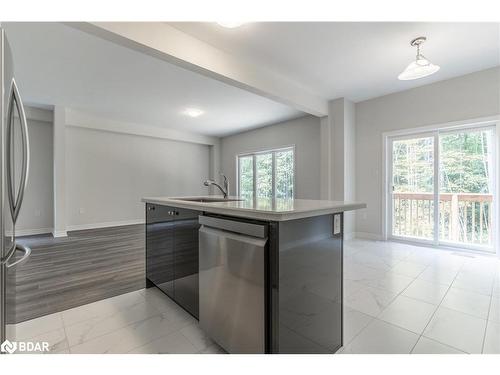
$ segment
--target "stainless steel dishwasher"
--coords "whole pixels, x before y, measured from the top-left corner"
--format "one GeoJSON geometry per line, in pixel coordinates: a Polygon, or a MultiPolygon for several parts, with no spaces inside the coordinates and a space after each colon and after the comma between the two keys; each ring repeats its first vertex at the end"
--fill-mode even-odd
{"type": "Polygon", "coordinates": [[[265,252],[267,240],[267,226],[207,216],[199,216],[199,222],[202,226],[199,230],[199,321],[202,328],[208,335],[229,353],[265,353],[265,252]]]}

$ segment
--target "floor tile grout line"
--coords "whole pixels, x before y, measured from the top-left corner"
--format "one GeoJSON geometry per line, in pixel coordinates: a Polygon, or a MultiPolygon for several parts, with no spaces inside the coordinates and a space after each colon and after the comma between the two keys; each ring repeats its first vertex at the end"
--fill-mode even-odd
{"type": "MultiPolygon", "coordinates": [[[[461,352],[461,354],[470,354],[461,349],[455,347],[449,344],[445,343],[442,342],[434,338],[431,338],[426,336],[422,334],[423,335],[420,335],[419,339],[417,342],[422,338],[433,341],[441,345],[448,347],[457,351],[461,352]]],[[[415,348],[415,346],[412,350],[412,353],[415,348]]]]}
{"type": "MultiPolygon", "coordinates": [[[[73,326],[89,322],[91,320],[98,318],[107,319],[122,312],[124,310],[130,308],[130,306],[125,306],[112,313],[114,314],[98,317],[94,317],[77,322],[70,324],[66,324],[62,315],[60,312],[63,324],[63,328],[65,329],[66,336],[67,338],[66,328],[73,327],[73,326]]],[[[141,321],[139,320],[127,324],[114,330],[91,338],[85,341],[73,345],[69,345],[69,339],[68,342],[68,346],[69,348],[77,346],[85,343],[94,339],[96,339],[115,332],[122,329],[126,328],[141,321]]],[[[156,306],[152,305],[150,306],[158,313],[143,320],[146,320],[159,315],[164,314],[156,306]]],[[[144,300],[144,303],[146,303],[145,297],[139,292],[144,300]]],[[[87,305],[83,305],[76,308],[83,308],[87,305]]],[[[139,302],[139,303],[131,305],[133,306],[143,302],[139,302]]],[[[115,298],[114,296],[109,299],[115,298]]],[[[104,299],[100,301],[105,301],[104,299]]]]}
{"type": "MultiPolygon", "coordinates": [[[[74,345],[70,346],[69,347],[69,348],[73,348],[77,346],[82,345],[96,339],[104,337],[104,336],[112,334],[138,323],[139,322],[134,322],[119,328],[107,333],[94,337],[90,339],[74,345]]],[[[188,324],[177,327],[173,331],[166,334],[150,340],[145,343],[138,346],[136,346],[130,349],[130,351],[148,344],[154,341],[178,332],[182,329],[189,325],[190,324],[188,324]]],[[[154,315],[154,316],[146,319],[149,319],[158,315],[154,315]]]]}
{"type": "MultiPolygon", "coordinates": [[[[99,321],[106,319],[109,319],[113,317],[122,313],[123,313],[123,311],[128,309],[133,306],[137,305],[140,303],[129,306],[128,306],[118,309],[112,313],[108,315],[102,316],[96,316],[80,321],[70,324],[68,324],[64,323],[64,318],[63,320],[63,324],[65,328],[69,328],[89,322],[96,319],[99,319],[99,321]]],[[[162,312],[158,310],[155,306],[150,306],[158,313],[147,318],[148,319],[154,316],[162,314],[162,312]]],[[[123,327],[136,323],[141,320],[139,320],[134,322],[127,324],[123,327]]]]}
{"type": "MultiPolygon", "coordinates": [[[[142,320],[137,321],[133,322],[130,323],[115,329],[109,332],[104,333],[78,343],[70,346],[68,345],[71,349],[77,346],[82,345],[89,342],[90,341],[115,333],[118,331],[125,329],[142,321],[144,321],[153,318],[157,316],[162,315],[162,313],[159,313],[142,320]]],[[[157,339],[154,339],[150,341],[153,341],[157,339]]],[[[179,329],[183,328],[184,327],[180,327],[179,329]]],[[[172,333],[174,332],[173,330],[172,333]]]]}
{"type": "MultiPolygon", "coordinates": [[[[392,301],[380,312],[379,316],[381,315],[384,310],[392,304],[397,297],[402,296],[403,296],[404,291],[406,291],[417,279],[423,272],[428,269],[430,265],[427,265],[414,279],[411,283],[406,286],[396,297],[396,298],[392,301]]],[[[411,354],[413,350],[419,341],[421,336],[421,334],[420,334],[417,339],[415,343],[408,354],[411,354]]]]}
{"type": "MultiPolygon", "coordinates": [[[[390,301],[380,312],[376,317],[375,315],[375,317],[371,315],[355,309],[351,307],[350,308],[356,311],[358,311],[372,318],[368,324],[362,329],[351,339],[349,343],[344,346],[345,347],[354,341],[356,337],[357,337],[372,324],[374,320],[382,321],[383,322],[402,329],[406,329],[382,320],[383,319],[379,319],[379,317],[386,308],[393,303],[395,299],[401,295],[429,266],[428,264],[411,282],[392,299],[390,301]]],[[[378,289],[385,291],[387,291],[385,289],[373,287],[373,288],[378,289]]],[[[415,334],[416,333],[408,330],[406,331],[408,331],[415,334]]],[[[420,336],[417,340],[416,344],[420,338],[420,336]]],[[[410,351],[409,355],[412,352],[410,351]]]]}
{"type": "MultiPolygon", "coordinates": [[[[460,352],[464,352],[464,351],[453,346],[428,337],[423,334],[439,308],[442,307],[442,303],[444,299],[453,285],[458,276],[465,266],[469,261],[469,260],[463,262],[457,270],[456,273],[451,282],[447,287],[446,291],[440,301],[436,306],[436,308],[432,315],[411,351],[412,352],[419,341],[423,337],[429,339],[456,350],[460,352]]],[[[379,319],[380,313],[375,317],[368,315],[370,314],[363,313],[373,318],[358,334],[353,337],[350,342],[353,342],[355,338],[361,334],[368,326],[372,324],[375,319],[379,320],[397,327],[402,329],[406,329],[405,328],[397,326],[379,319]]],[[[413,281],[396,296],[400,296],[407,288],[409,288],[424,271],[432,265],[428,263],[423,271],[415,277],[413,281]]],[[[450,309],[456,311],[475,318],[484,320],[485,319],[456,310],[450,309]]],[[[493,297],[493,292],[490,295],[490,305],[493,297]]],[[[385,310],[394,300],[390,300],[392,301],[383,309],[385,310]]],[[[386,289],[373,287],[377,289],[386,290],[386,289]]],[[[360,311],[351,307],[350,308],[356,311],[360,311]]],[[[405,259],[411,255],[410,253],[405,259]]],[[[489,317],[489,311],[488,313],[488,319],[489,317]]],[[[408,331],[413,333],[413,331],[408,331]]],[[[486,320],[489,322],[489,319],[486,320]]],[[[388,271],[384,272],[387,273],[388,271]]]]}
{"type": "MultiPolygon", "coordinates": [[[[70,346],[68,341],[68,348],[70,349],[80,345],[82,345],[96,339],[115,333],[120,330],[127,328],[140,322],[141,320],[132,322],[114,330],[97,336],[91,338],[82,342],[70,346]]],[[[180,331],[182,329],[191,324],[192,323],[186,323],[186,325],[181,325],[173,330],[173,331],[166,334],[153,339],[131,349],[129,350],[131,351],[138,348],[148,344],[154,341],[159,339],[170,335],[180,331]]],[[[156,311],[158,313],[141,321],[147,320],[160,315],[164,315],[167,311],[162,311],[158,308],[152,304],[152,306],[156,311]]],[[[146,297],[143,295],[144,299],[146,297]]],[[[75,324],[80,324],[79,322],[75,324]]],[[[88,322],[88,320],[85,321],[88,322]]]]}
{"type": "MultiPolygon", "coordinates": [[[[409,278],[413,278],[413,279],[403,290],[396,294],[396,297],[389,302],[390,305],[394,300],[396,298],[402,293],[420,276],[429,266],[428,264],[421,272],[416,275],[418,276],[411,276],[399,274],[396,275],[399,275],[404,276],[409,278]]],[[[393,291],[379,287],[371,285],[366,284],[362,281],[352,280],[351,281],[355,282],[360,283],[365,286],[392,293],[394,293],[393,291]]],[[[384,271],[384,276],[393,269],[391,268],[390,270],[384,271]]],[[[366,266],[364,266],[370,268],[372,267],[366,266]]]]}
{"type": "Polygon", "coordinates": [[[493,299],[493,288],[495,280],[495,278],[494,278],[491,285],[491,292],[489,305],[487,314],[485,327],[483,337],[481,351],[481,353],[484,353],[484,348],[486,337],[487,332],[489,323],[489,317],[492,303],[493,299]]]}
{"type": "MultiPolygon", "coordinates": [[[[403,258],[399,259],[397,264],[393,266],[390,266],[390,268],[385,270],[380,268],[374,267],[373,266],[360,263],[354,260],[351,261],[359,265],[372,269],[386,273],[392,271],[392,269],[396,267],[396,265],[402,262],[402,261],[406,261],[406,259],[412,254],[408,254],[403,258]]],[[[385,257],[375,254],[371,254],[374,256],[382,259],[385,257]]],[[[407,262],[413,263],[420,264],[418,263],[409,261],[407,262]]],[[[403,276],[407,276],[408,275],[400,274],[403,276]]],[[[361,249],[360,252],[362,251],[361,249]]]]}
{"type": "MultiPolygon", "coordinates": [[[[62,317],[60,316],[61,322],[61,326],[56,328],[45,331],[40,332],[34,335],[29,335],[26,337],[20,338],[22,337],[17,337],[17,332],[16,335],[16,340],[30,340],[39,336],[44,335],[60,330],[64,328],[64,324],[62,320],[62,317]]],[[[59,315],[61,314],[59,313],[54,313],[54,315],[59,315]]],[[[40,318],[35,318],[31,320],[35,320],[40,318]]],[[[17,323],[16,326],[19,324],[21,324],[22,323],[17,323]]]]}
{"type": "Polygon", "coordinates": [[[141,347],[148,345],[153,342],[172,335],[178,333],[182,335],[193,347],[197,350],[197,349],[193,343],[184,335],[180,331],[184,328],[188,326],[189,324],[186,325],[181,327],[179,327],[170,333],[155,338],[148,341],[138,346],[136,346],[127,351],[127,354],[130,354],[130,352],[141,347]]]}
{"type": "MultiPolygon", "coordinates": [[[[181,330],[191,325],[187,325],[179,330],[178,332],[199,352],[196,353],[198,353],[206,349],[208,346],[205,347],[205,348],[198,350],[198,349],[191,339],[185,335],[181,330]]],[[[209,338],[212,342],[213,344],[213,342],[214,341],[209,338]]],[[[209,336],[204,335],[207,337],[209,336]]],[[[200,328],[198,327],[197,327],[198,329],[200,328]]]]}
{"type": "MultiPolygon", "coordinates": [[[[422,331],[419,338],[415,344],[411,352],[413,351],[416,345],[422,336],[427,337],[425,336],[424,335],[425,331],[434,317],[436,313],[439,309],[441,306],[443,301],[451,288],[457,277],[463,267],[463,264],[457,272],[453,280],[448,287],[447,291],[446,292],[441,299],[439,303],[431,316],[426,325],[422,331]]],[[[455,349],[459,349],[458,348],[454,348],[453,346],[446,344],[447,345],[455,349]]],[[[436,340],[434,340],[438,342],[440,341],[436,340]]]]}
{"type": "MultiPolygon", "coordinates": [[[[78,306],[68,309],[55,313],[53,314],[60,314],[64,325],[68,327],[74,326],[74,325],[83,323],[93,319],[94,318],[89,318],[76,322],[69,324],[68,325],[64,319],[64,313],[69,311],[73,311],[86,308],[90,305],[105,302],[105,301],[109,303],[112,300],[116,298],[122,297],[128,294],[136,293],[140,295],[144,299],[145,299],[141,292],[139,292],[143,289],[138,290],[119,295],[103,299],[78,306]]],[[[118,309],[116,310],[123,310],[128,308],[131,306],[125,306],[118,309]]],[[[39,318],[34,318],[37,319],[39,318]]]]}
{"type": "MultiPolygon", "coordinates": [[[[370,317],[370,321],[366,324],[366,326],[361,329],[357,334],[353,336],[349,342],[342,346],[343,347],[345,348],[346,347],[355,340],[355,338],[359,336],[376,318],[370,315],[363,313],[364,314],[370,317]]],[[[355,310],[356,311],[360,312],[361,311],[355,310]]]]}
{"type": "Polygon", "coordinates": [[[62,324],[62,328],[64,332],[66,343],[67,341],[67,349],[71,354],[70,348],[68,336],[66,330],[66,326],[65,326],[63,318],[61,313],[60,312],[60,317],[62,324]]]}
{"type": "MultiPolygon", "coordinates": [[[[407,290],[421,275],[426,270],[434,264],[431,263],[426,265],[424,269],[416,276],[412,276],[411,282],[399,292],[396,295],[382,310],[376,317],[370,315],[365,313],[363,313],[371,318],[366,325],[351,339],[349,343],[353,341],[369,326],[376,320],[407,331],[417,335],[418,337],[410,352],[413,352],[416,346],[422,337],[436,342],[457,350],[462,351],[461,349],[456,348],[451,345],[443,343],[438,340],[428,337],[423,334],[432,320],[439,308],[444,308],[443,303],[444,300],[458,279],[461,272],[463,272],[467,264],[472,264],[468,260],[463,262],[461,266],[458,269],[452,281],[447,287],[446,291],[440,301],[436,306],[436,308],[426,325],[423,331],[419,334],[407,329],[383,320],[379,318],[382,312],[407,290]]],[[[482,352],[484,349],[485,337],[490,314],[491,306],[494,297],[493,292],[489,294],[490,300],[486,321],[486,326],[483,337],[482,352]]],[[[382,274],[386,275],[393,270],[396,265],[386,271],[361,264],[365,267],[382,271],[382,274]]],[[[180,331],[185,327],[190,326],[188,325],[179,328],[167,334],[160,336],[163,337],[168,336],[180,331]]],[[[66,327],[61,314],[60,317],[63,321],[63,328],[67,340],[66,327]]],[[[388,291],[390,290],[384,288],[371,286],[371,287],[379,290],[388,291]]],[[[463,314],[478,318],[478,317],[470,314],[464,313],[458,310],[451,309],[451,310],[458,311],[463,314]]],[[[163,313],[157,306],[151,306],[158,312],[163,313]]],[[[408,255],[397,263],[398,264],[407,259],[411,255],[408,255]]],[[[188,340],[192,344],[191,340],[185,336],[181,331],[180,334],[188,340]]],[[[146,344],[142,344],[141,346],[146,345],[157,339],[153,339],[146,344]]],[[[140,293],[144,297],[143,289],[140,293]]],[[[135,324],[136,322],[128,324],[127,326],[135,324]]],[[[350,308],[356,311],[360,311],[353,308],[350,308]]],[[[383,258],[375,254],[375,256],[383,258]]]]}

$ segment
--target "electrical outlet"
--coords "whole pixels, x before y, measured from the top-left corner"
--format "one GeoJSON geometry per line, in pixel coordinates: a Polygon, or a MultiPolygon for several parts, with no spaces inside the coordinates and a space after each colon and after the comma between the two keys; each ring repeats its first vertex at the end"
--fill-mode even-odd
{"type": "Polygon", "coordinates": [[[84,214],[85,213],[85,209],[83,208],[79,208],[79,214],[84,214]]]}

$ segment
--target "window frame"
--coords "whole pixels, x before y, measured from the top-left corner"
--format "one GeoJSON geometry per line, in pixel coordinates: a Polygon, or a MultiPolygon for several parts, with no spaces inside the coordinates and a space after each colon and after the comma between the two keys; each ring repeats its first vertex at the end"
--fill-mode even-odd
{"type": "Polygon", "coordinates": [[[497,233],[499,227],[498,218],[500,218],[500,185],[498,181],[500,174],[500,121],[489,120],[476,123],[472,121],[465,121],[458,126],[446,126],[446,124],[406,130],[383,133],[383,176],[382,180],[383,186],[383,239],[397,241],[412,244],[419,244],[447,250],[470,251],[475,251],[482,254],[500,256],[500,237],[497,233]],[[439,208],[437,204],[440,192],[440,163],[441,159],[440,152],[440,135],[445,135],[470,131],[480,131],[483,130],[493,130],[492,148],[494,164],[492,171],[492,179],[493,183],[492,192],[494,197],[492,219],[493,225],[492,230],[493,234],[491,246],[481,245],[465,242],[459,243],[439,239],[439,208]],[[392,179],[392,145],[394,141],[416,138],[419,137],[434,137],[434,199],[435,203],[434,212],[434,238],[429,240],[413,237],[393,235],[392,230],[393,223],[392,219],[393,205],[391,193],[392,179]]]}
{"type": "Polygon", "coordinates": [[[282,146],[282,147],[266,149],[262,149],[253,151],[249,151],[237,154],[235,157],[236,165],[236,192],[237,196],[240,196],[240,158],[252,156],[253,170],[253,194],[254,200],[256,197],[256,156],[264,154],[272,154],[272,188],[273,192],[272,197],[274,200],[276,197],[276,153],[284,151],[292,151],[293,169],[293,192],[292,199],[295,199],[296,193],[296,152],[295,145],[282,146]]]}

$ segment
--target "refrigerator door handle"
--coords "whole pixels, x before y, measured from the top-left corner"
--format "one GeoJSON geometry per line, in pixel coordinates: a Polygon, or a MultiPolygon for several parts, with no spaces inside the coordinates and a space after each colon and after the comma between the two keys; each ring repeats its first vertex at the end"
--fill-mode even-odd
{"type": "Polygon", "coordinates": [[[6,132],[6,154],[8,195],[11,214],[14,225],[15,225],[19,214],[27,184],[29,169],[29,160],[30,156],[28,131],[26,117],[23,104],[14,78],[12,79],[7,116],[8,122],[6,132]],[[12,133],[14,125],[14,105],[18,113],[21,125],[22,137],[23,159],[20,184],[16,195],[13,190],[14,188],[12,172],[13,167],[11,162],[12,154],[11,146],[12,140],[12,133]]]}
{"type": "Polygon", "coordinates": [[[31,253],[31,248],[27,246],[19,244],[16,243],[15,249],[20,250],[24,252],[23,256],[19,259],[13,262],[14,263],[9,263],[10,259],[11,258],[12,258],[15,253],[15,251],[14,251],[6,261],[5,264],[7,268],[12,268],[19,265],[23,263],[30,257],[31,253]]]}

